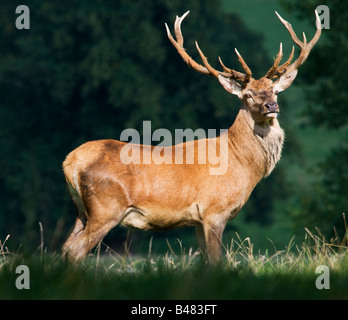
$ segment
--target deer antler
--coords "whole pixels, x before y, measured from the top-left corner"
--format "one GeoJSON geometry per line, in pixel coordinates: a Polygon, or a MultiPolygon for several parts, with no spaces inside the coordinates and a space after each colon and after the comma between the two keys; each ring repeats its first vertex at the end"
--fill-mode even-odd
{"type": "Polygon", "coordinates": [[[186,16],[188,15],[189,11],[187,11],[184,15],[180,17],[176,16],[174,27],[176,41],[172,36],[170,32],[169,28],[167,24],[165,24],[167,32],[168,37],[171,42],[185,62],[192,68],[200,73],[216,77],[220,74],[230,77],[243,82],[245,85],[250,79],[252,74],[250,69],[247,65],[242,57],[236,49],[235,50],[238,56],[240,62],[242,66],[246,73],[245,74],[228,68],[224,66],[220,57],[219,58],[220,64],[222,65],[224,72],[216,70],[209,64],[207,59],[202,52],[199,47],[196,41],[196,47],[201,57],[204,66],[203,66],[195,61],[188,55],[183,46],[183,42],[184,42],[181,30],[181,23],[186,16]]]}
{"type": "Polygon", "coordinates": [[[296,69],[305,62],[311,50],[318,40],[321,34],[321,28],[320,19],[318,14],[315,9],[316,23],[316,27],[317,29],[315,34],[311,41],[308,43],[305,35],[303,32],[303,42],[299,40],[290,23],[285,20],[276,12],[275,13],[286,28],[287,29],[296,45],[298,45],[301,49],[299,57],[290,65],[294,55],[294,47],[292,47],[292,51],[288,59],[285,63],[280,66],[279,67],[279,63],[282,57],[282,44],[280,45],[280,49],[277,55],[273,65],[266,74],[265,77],[270,79],[278,77],[285,73],[288,73],[296,69]]]}

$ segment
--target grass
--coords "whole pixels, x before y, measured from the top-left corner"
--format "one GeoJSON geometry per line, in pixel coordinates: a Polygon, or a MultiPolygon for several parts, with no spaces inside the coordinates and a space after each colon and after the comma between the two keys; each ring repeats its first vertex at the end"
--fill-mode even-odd
{"type": "MultiPolygon", "coordinates": [[[[233,239],[224,246],[224,259],[221,266],[217,268],[209,267],[203,263],[199,252],[191,248],[186,249],[181,242],[173,244],[168,242],[168,251],[161,255],[154,255],[155,243],[149,242],[149,252],[143,256],[120,256],[103,243],[79,265],[74,266],[63,262],[59,254],[47,250],[44,246],[41,227],[41,244],[37,250],[28,254],[20,247],[16,252],[8,249],[11,238],[7,238],[0,242],[0,299],[348,299],[348,281],[347,232],[343,239],[338,238],[327,240],[317,231],[306,230],[304,238],[298,243],[296,238],[291,238],[287,221],[283,214],[275,215],[274,230],[257,227],[251,233],[244,223],[241,233],[232,233],[233,239]],[[30,272],[30,290],[18,290],[15,285],[17,277],[16,267],[22,264],[28,265],[30,272]],[[318,290],[314,284],[319,275],[315,272],[318,265],[327,265],[330,271],[330,290],[318,290]],[[262,241],[267,244],[261,249],[255,249],[262,241]],[[276,234],[279,230],[284,240],[277,239],[276,234]],[[268,234],[274,241],[264,239],[264,234],[268,234]],[[239,235],[254,234],[253,239],[239,235]],[[256,230],[261,230],[262,234],[256,236],[256,230]]],[[[235,11],[240,13],[249,28],[263,34],[265,41],[265,46],[271,58],[278,52],[279,42],[283,41],[285,56],[290,52],[292,42],[286,30],[280,24],[274,12],[276,10],[292,23],[298,35],[303,29],[309,38],[314,34],[314,27],[297,20],[294,14],[285,12],[277,0],[223,0],[224,8],[228,11],[235,11]]],[[[285,111],[301,143],[307,167],[311,167],[323,158],[339,139],[340,132],[332,133],[324,129],[312,129],[305,125],[302,114],[306,107],[304,96],[301,88],[295,85],[284,93],[290,107],[285,111]],[[322,143],[313,144],[314,140],[322,143]]],[[[290,178],[296,182],[300,177],[310,178],[304,169],[294,165],[287,169],[290,178]]],[[[275,208],[276,212],[281,213],[281,208],[275,208]]]]}
{"type": "Polygon", "coordinates": [[[31,255],[10,252],[7,247],[8,238],[0,243],[0,299],[155,299],[316,299],[348,299],[348,261],[347,232],[342,241],[337,237],[328,241],[318,232],[314,233],[307,229],[304,241],[298,245],[293,238],[283,250],[267,250],[263,253],[254,251],[254,245],[249,238],[242,239],[236,232],[230,243],[224,246],[225,257],[220,267],[208,266],[202,262],[200,251],[191,249],[187,250],[180,245],[180,250],[176,253],[168,242],[168,253],[160,256],[152,256],[150,241],[148,254],[143,257],[135,256],[120,256],[105,244],[101,243],[81,264],[73,265],[64,262],[58,254],[42,250],[43,244],[31,255]],[[30,272],[30,289],[18,290],[15,285],[16,279],[19,275],[15,273],[17,265],[28,265],[30,272]],[[330,271],[330,290],[317,290],[315,283],[318,276],[315,269],[320,265],[327,265],[330,271]]]}

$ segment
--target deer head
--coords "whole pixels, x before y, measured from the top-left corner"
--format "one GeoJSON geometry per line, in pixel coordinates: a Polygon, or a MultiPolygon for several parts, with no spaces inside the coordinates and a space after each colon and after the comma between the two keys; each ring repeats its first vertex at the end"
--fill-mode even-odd
{"type": "Polygon", "coordinates": [[[283,54],[282,49],[282,43],[272,66],[268,71],[265,76],[257,80],[252,77],[252,73],[250,69],[239,52],[235,49],[238,58],[245,72],[244,73],[236,71],[225,66],[219,56],[219,61],[224,71],[218,71],[211,66],[196,42],[196,47],[202,59],[203,65],[199,64],[190,57],[183,47],[183,38],[181,30],[181,23],[188,14],[189,10],[181,17],[177,17],[174,25],[176,41],[172,36],[166,23],[167,34],[169,39],[185,62],[192,68],[200,73],[218,78],[219,81],[227,91],[237,96],[243,102],[243,106],[249,111],[255,122],[259,123],[264,122],[276,117],[279,112],[279,107],[277,101],[277,94],[282,91],[288,88],[296,77],[298,67],[304,63],[313,47],[321,35],[320,18],[315,10],[317,30],[312,40],[308,44],[304,32],[303,35],[303,41],[300,41],[293,30],[291,24],[285,20],[276,12],[277,16],[287,29],[296,45],[300,47],[301,51],[298,58],[293,63],[294,51],[294,46],[287,61],[280,65],[283,54]]]}

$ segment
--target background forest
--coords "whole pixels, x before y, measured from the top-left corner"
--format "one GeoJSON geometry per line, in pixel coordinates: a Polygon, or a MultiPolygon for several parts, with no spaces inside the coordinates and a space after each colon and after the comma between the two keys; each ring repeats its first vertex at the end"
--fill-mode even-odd
{"type": "MultiPolygon", "coordinates": [[[[234,47],[242,54],[256,77],[262,77],[271,65],[279,47],[279,42],[283,42],[285,55],[289,54],[292,44],[290,36],[274,14],[275,9],[293,25],[298,34],[305,30],[308,39],[314,34],[314,10],[318,4],[325,4],[330,10],[330,29],[323,31],[323,35],[299,73],[294,85],[280,96],[281,122],[287,137],[282,160],[271,176],[261,182],[254,191],[248,203],[236,219],[228,224],[225,235],[226,239],[232,236],[232,230],[249,237],[262,248],[270,237],[274,244],[281,247],[294,235],[304,233],[304,227],[317,228],[328,238],[345,231],[342,213],[348,209],[348,153],[347,114],[348,94],[347,88],[348,56],[348,3],[343,1],[328,0],[323,3],[314,0],[276,1],[227,0],[219,1],[128,0],[48,1],[37,0],[22,2],[3,0],[0,5],[0,239],[12,235],[7,245],[16,249],[20,245],[31,248],[40,245],[40,221],[43,227],[45,247],[52,251],[59,249],[74,221],[75,209],[66,189],[61,164],[67,154],[82,143],[91,140],[108,138],[119,139],[123,129],[134,128],[141,132],[143,120],[151,120],[152,131],[164,127],[174,132],[174,128],[219,129],[231,127],[238,109],[239,101],[223,90],[217,81],[196,73],[184,64],[167,38],[164,22],[172,28],[176,16],[191,11],[183,26],[186,50],[199,61],[194,45],[196,39],[213,65],[218,66],[217,57],[221,56],[226,65],[240,69],[234,47]],[[20,3],[30,7],[30,30],[18,30],[15,25],[16,16],[15,9],[20,3]]],[[[147,247],[150,237],[154,237],[153,250],[160,252],[166,238],[182,238],[185,246],[195,245],[193,229],[189,228],[168,233],[130,232],[131,243],[130,250],[136,252],[147,247]]],[[[116,228],[107,236],[106,243],[117,250],[121,248],[127,236],[126,229],[116,228]]]]}

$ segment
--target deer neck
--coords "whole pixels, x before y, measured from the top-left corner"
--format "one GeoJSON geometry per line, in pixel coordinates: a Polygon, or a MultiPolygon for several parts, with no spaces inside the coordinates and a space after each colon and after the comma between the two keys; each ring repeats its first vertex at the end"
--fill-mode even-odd
{"type": "Polygon", "coordinates": [[[284,140],[284,132],[280,126],[278,120],[275,118],[270,118],[270,120],[260,123],[255,122],[250,112],[245,108],[241,108],[234,123],[229,129],[229,136],[230,152],[232,152],[235,158],[239,160],[244,165],[248,165],[255,173],[259,180],[264,177],[270,175],[276,164],[280,159],[284,140]]]}

